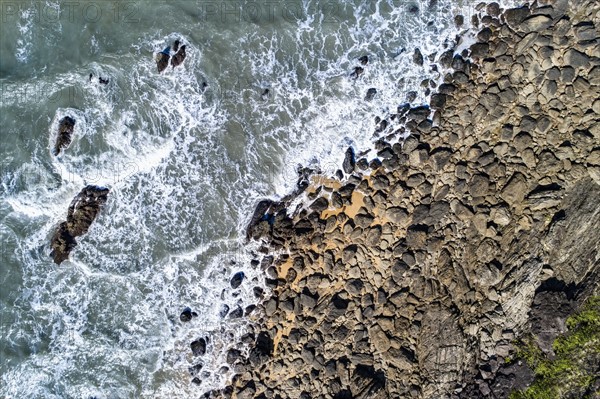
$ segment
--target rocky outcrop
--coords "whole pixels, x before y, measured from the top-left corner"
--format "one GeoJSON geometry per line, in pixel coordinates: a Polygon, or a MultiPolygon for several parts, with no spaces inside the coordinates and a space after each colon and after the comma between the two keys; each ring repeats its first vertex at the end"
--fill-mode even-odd
{"type": "Polygon", "coordinates": [[[180,40],[175,40],[173,44],[157,54],[156,59],[158,72],[161,73],[168,67],[169,63],[171,64],[173,68],[174,68],[182,64],[186,57],[186,45],[181,45],[180,40]]]}
{"type": "MultiPolygon", "coordinates": [[[[252,316],[256,322],[248,341],[253,342],[248,356],[235,342],[227,359],[237,373],[230,386],[213,396],[259,398],[506,398],[512,390],[524,388],[534,377],[526,365],[508,362],[516,339],[526,333],[534,333],[541,347],[550,352],[549,344],[563,329],[564,318],[586,294],[598,291],[600,224],[600,124],[598,36],[596,28],[598,4],[584,0],[571,4],[566,1],[502,11],[495,3],[485,7],[489,15],[480,15],[481,29],[474,44],[463,54],[444,54],[437,58],[451,67],[430,106],[400,106],[395,114],[379,118],[377,159],[369,161],[362,158],[342,166],[347,175],[314,178],[301,190],[307,201],[298,208],[288,209],[291,201],[259,203],[247,236],[262,243],[260,265],[266,273],[267,296],[252,316]]],[[[414,56],[416,64],[433,57],[419,53],[414,56]]]]}
{"type": "Polygon", "coordinates": [[[59,122],[58,131],[56,141],[53,150],[53,155],[58,156],[62,150],[66,149],[70,144],[72,140],[72,137],[76,121],[69,116],[64,116],[59,122]]]}
{"type": "Polygon", "coordinates": [[[109,190],[106,188],[90,185],[88,185],[73,199],[68,209],[67,220],[59,225],[52,236],[51,243],[51,256],[57,265],[68,259],[69,254],[77,244],[76,237],[86,234],[93,221],[97,216],[103,204],[105,204],[109,190]]]}

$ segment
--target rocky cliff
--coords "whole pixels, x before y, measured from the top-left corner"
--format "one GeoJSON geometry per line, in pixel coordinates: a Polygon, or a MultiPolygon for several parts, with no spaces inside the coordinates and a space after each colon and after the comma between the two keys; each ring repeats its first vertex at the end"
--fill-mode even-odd
{"type": "Polygon", "coordinates": [[[299,207],[291,209],[289,201],[260,203],[247,235],[264,243],[262,264],[272,291],[255,314],[256,326],[245,336],[255,343],[247,353],[241,343],[230,358],[237,373],[232,385],[213,396],[248,398],[502,398],[532,382],[533,374],[524,364],[510,362],[517,338],[532,333],[543,351],[552,352],[551,341],[565,331],[564,320],[588,296],[598,292],[600,225],[600,7],[596,1],[556,1],[506,11],[491,3],[481,17],[478,41],[462,54],[444,54],[437,58],[440,68],[450,68],[428,107],[399,107],[397,113],[378,119],[385,122],[374,161],[347,159],[343,179],[313,175],[299,207]]]}

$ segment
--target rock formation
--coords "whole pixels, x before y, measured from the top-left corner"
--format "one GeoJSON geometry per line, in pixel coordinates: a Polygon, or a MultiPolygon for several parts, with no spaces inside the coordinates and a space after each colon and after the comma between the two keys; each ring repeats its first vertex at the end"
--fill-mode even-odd
{"type": "Polygon", "coordinates": [[[57,265],[68,259],[69,254],[77,244],[75,238],[82,235],[86,234],[90,226],[97,216],[102,206],[106,202],[109,189],[92,185],[88,185],[73,199],[68,209],[67,220],[59,225],[53,235],[51,241],[51,245],[52,251],[50,255],[57,265]]]}
{"type": "MultiPolygon", "coordinates": [[[[442,54],[450,68],[428,107],[400,106],[397,114],[379,118],[377,159],[369,162],[362,157],[350,166],[348,154],[343,170],[349,175],[343,180],[321,176],[310,181],[303,192],[308,202],[297,209],[288,209],[290,200],[261,202],[251,220],[247,237],[262,242],[263,260],[255,263],[265,270],[270,291],[253,316],[256,324],[247,335],[253,343],[246,357],[243,343],[234,343],[227,358],[237,373],[230,386],[219,392],[209,392],[206,397],[277,398],[506,398],[512,390],[524,388],[534,377],[525,364],[508,362],[516,339],[526,333],[534,333],[543,349],[563,330],[564,318],[588,295],[599,292],[600,244],[600,39],[597,31],[599,6],[592,0],[562,1],[502,11],[495,2],[486,7],[477,41],[466,54],[442,54]]],[[[415,51],[415,64],[429,58],[415,51]]]]}
{"type": "Polygon", "coordinates": [[[72,140],[72,137],[76,120],[68,116],[64,116],[59,122],[57,138],[53,150],[53,155],[58,156],[61,151],[69,146],[72,140]]]}

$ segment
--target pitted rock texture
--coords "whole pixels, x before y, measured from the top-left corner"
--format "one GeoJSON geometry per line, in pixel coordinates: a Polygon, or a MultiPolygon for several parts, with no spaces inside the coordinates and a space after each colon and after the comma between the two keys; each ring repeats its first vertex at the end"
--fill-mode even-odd
{"type": "Polygon", "coordinates": [[[237,374],[230,387],[207,395],[244,398],[502,398],[532,379],[531,371],[516,365],[500,367],[512,351],[515,338],[531,329],[538,315],[547,311],[539,301],[545,298],[560,307],[551,335],[560,331],[562,317],[572,308],[570,297],[543,289],[543,283],[555,278],[567,287],[587,285],[582,292],[598,292],[600,225],[600,43],[598,29],[600,10],[597,1],[561,1],[504,11],[491,4],[482,20],[482,30],[469,52],[472,62],[459,55],[444,55],[445,62],[453,66],[430,107],[399,107],[398,113],[376,121],[387,121],[376,144],[379,161],[356,160],[356,169],[344,164],[345,180],[315,175],[303,193],[309,201],[299,209],[286,209],[290,202],[263,202],[253,217],[248,237],[261,241],[271,294],[254,314],[256,343],[249,356],[236,356],[231,359],[237,374]],[[408,129],[412,135],[402,143],[397,140],[408,129]]]}

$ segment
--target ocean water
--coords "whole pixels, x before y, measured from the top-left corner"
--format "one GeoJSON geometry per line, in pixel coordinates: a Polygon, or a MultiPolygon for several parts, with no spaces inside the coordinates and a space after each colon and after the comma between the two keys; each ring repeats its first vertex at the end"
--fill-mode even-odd
{"type": "MultiPolygon", "coordinates": [[[[451,0],[404,1],[390,0],[205,1],[141,0],[112,2],[4,1],[0,2],[0,128],[0,245],[0,398],[187,398],[224,385],[233,373],[224,367],[227,346],[239,340],[248,319],[220,319],[219,312],[224,302],[232,309],[256,303],[251,288],[264,284],[261,271],[250,266],[253,247],[244,244],[244,229],[258,199],[280,197],[294,188],[298,164],[316,167],[331,175],[341,166],[344,150],[350,145],[362,150],[373,145],[374,116],[392,113],[410,91],[419,91],[414,103],[427,102],[420,84],[425,78],[440,82],[443,73],[428,66],[427,56],[448,49],[458,33],[466,33],[475,2],[451,0]],[[49,241],[54,228],[65,219],[70,200],[88,183],[111,188],[107,204],[67,261],[57,267],[49,256],[49,241]],[[184,65],[158,75],[153,55],[177,39],[188,46],[184,65]],[[51,155],[59,120],[67,114],[77,120],[71,147],[57,157],[51,155]],[[193,358],[189,345],[192,339],[210,337],[206,356],[193,358]],[[371,59],[359,80],[348,77],[363,54],[371,59]],[[247,276],[240,289],[233,291],[228,284],[232,274],[243,269],[247,276]],[[179,314],[188,305],[200,315],[188,323],[180,323],[179,314]],[[188,367],[201,363],[200,384],[192,384],[188,367]],[[417,46],[426,57],[425,67],[415,66],[411,57],[417,46]],[[465,15],[466,27],[455,28],[454,15],[465,15]],[[363,99],[371,86],[379,90],[372,102],[363,99]],[[99,85],[97,76],[109,79],[109,85],[99,85]]],[[[465,34],[464,48],[473,33],[465,34]]]]}

